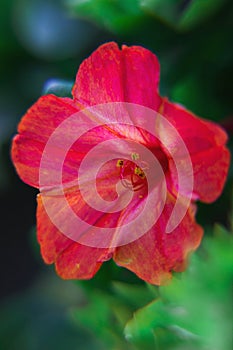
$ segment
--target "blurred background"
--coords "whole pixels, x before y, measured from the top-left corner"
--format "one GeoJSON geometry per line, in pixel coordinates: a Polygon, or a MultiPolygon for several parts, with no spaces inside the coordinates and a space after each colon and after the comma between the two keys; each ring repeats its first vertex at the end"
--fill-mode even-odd
{"type": "Polygon", "coordinates": [[[160,93],[174,101],[181,103],[198,115],[219,122],[229,134],[229,148],[233,150],[232,134],[233,130],[233,2],[229,0],[43,0],[2,0],[0,15],[0,179],[1,230],[0,350],[75,349],[173,349],[196,349],[231,350],[232,300],[231,293],[233,272],[232,241],[233,213],[233,171],[231,167],[224,193],[218,201],[211,205],[198,204],[198,220],[205,228],[206,237],[201,247],[192,259],[190,267],[182,279],[178,277],[171,286],[159,289],[145,284],[128,271],[117,267],[111,262],[106,263],[94,279],[86,282],[63,281],[56,276],[53,267],[46,266],[41,259],[35,231],[36,191],[20,181],[13,168],[10,157],[11,140],[17,129],[17,124],[24,113],[42,94],[51,92],[61,96],[69,96],[80,63],[102,43],[114,40],[120,45],[142,45],[157,54],[161,65],[160,93]]]}

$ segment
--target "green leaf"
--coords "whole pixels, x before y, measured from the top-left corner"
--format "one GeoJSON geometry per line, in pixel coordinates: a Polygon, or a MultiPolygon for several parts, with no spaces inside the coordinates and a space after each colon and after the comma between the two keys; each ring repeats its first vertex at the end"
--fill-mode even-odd
{"type": "Polygon", "coordinates": [[[208,76],[205,80],[199,71],[194,73],[195,74],[186,75],[185,78],[176,83],[170,94],[171,99],[176,102],[180,103],[198,115],[209,119],[216,120],[222,115],[222,110],[220,102],[216,99],[214,99],[214,93],[213,88],[214,84],[212,81],[212,87],[210,78],[208,82],[208,76]]]}
{"type": "Polygon", "coordinates": [[[142,25],[145,18],[154,17],[157,21],[161,21],[174,28],[184,31],[197,27],[198,25],[208,19],[219,11],[226,1],[227,0],[197,0],[189,1],[181,0],[136,0],[132,1],[114,0],[68,0],[67,3],[70,10],[79,16],[88,18],[91,20],[115,33],[121,34],[125,34],[127,30],[131,30],[136,29],[136,26],[142,25]]]}
{"type": "Polygon", "coordinates": [[[233,277],[233,236],[227,230],[217,224],[214,229],[214,237],[209,237],[204,240],[202,248],[199,253],[193,255],[188,270],[183,273],[178,279],[174,276],[172,281],[169,286],[160,287],[160,298],[135,312],[133,318],[126,323],[125,332],[126,339],[140,347],[145,343],[148,349],[169,349],[173,350],[188,349],[203,349],[230,350],[232,337],[231,333],[232,317],[232,303],[231,288],[233,277]]]}
{"type": "MultiPolygon", "coordinates": [[[[231,201],[230,203],[230,207],[229,220],[231,230],[233,233],[233,186],[231,186],[230,193],[230,199],[231,197],[230,201],[231,201]]],[[[231,169],[233,168],[231,163],[231,169]]]]}
{"type": "Polygon", "coordinates": [[[163,327],[168,321],[163,311],[164,306],[161,300],[155,300],[155,301],[134,313],[133,317],[126,325],[124,332],[127,340],[135,342],[139,344],[143,342],[150,344],[150,343],[155,344],[155,339],[154,330],[159,327],[163,327]]]}
{"type": "Polygon", "coordinates": [[[208,349],[231,350],[231,338],[232,310],[232,300],[231,291],[233,275],[233,236],[219,225],[214,228],[214,237],[209,237],[204,240],[202,249],[202,256],[194,255],[189,268],[183,275],[181,280],[174,280],[170,286],[160,288],[162,298],[169,300],[171,305],[170,314],[173,314],[174,319],[174,323],[180,327],[184,328],[200,337],[202,346],[207,346],[208,349]],[[176,312],[180,309],[182,312],[176,312]]]}
{"type": "Polygon", "coordinates": [[[201,23],[207,19],[212,16],[223,6],[226,1],[227,0],[195,0],[189,2],[189,5],[185,11],[179,22],[178,27],[183,30],[189,29],[194,27],[201,23]]]}
{"type": "Polygon", "coordinates": [[[82,325],[86,329],[90,331],[98,338],[103,340],[107,344],[108,348],[115,349],[127,349],[125,346],[127,345],[122,335],[123,331],[123,327],[127,320],[131,315],[130,311],[122,304],[117,299],[99,291],[96,290],[88,294],[88,300],[87,304],[80,308],[72,310],[72,317],[79,326],[82,325]]]}
{"type": "Polygon", "coordinates": [[[152,13],[154,16],[159,17],[165,21],[166,21],[172,24],[175,24],[180,15],[180,9],[179,11],[180,6],[183,1],[181,0],[144,0],[140,2],[142,10],[152,13]]]}
{"type": "Polygon", "coordinates": [[[146,12],[148,12],[161,19],[169,23],[178,29],[183,30],[188,30],[198,26],[200,24],[216,14],[222,8],[224,4],[228,0],[192,0],[188,1],[182,0],[144,0],[140,2],[141,9],[146,12]]]}
{"type": "Polygon", "coordinates": [[[130,306],[138,308],[142,307],[147,304],[153,299],[154,295],[150,289],[149,288],[145,289],[145,285],[141,285],[131,284],[115,281],[111,284],[113,285],[113,289],[116,294],[122,301],[127,303],[129,307],[130,306]]]}
{"type": "Polygon", "coordinates": [[[140,21],[141,13],[138,0],[132,1],[105,0],[89,0],[85,1],[75,0],[68,0],[68,6],[71,10],[79,16],[88,18],[116,33],[123,32],[134,25],[138,25],[140,21]]]}

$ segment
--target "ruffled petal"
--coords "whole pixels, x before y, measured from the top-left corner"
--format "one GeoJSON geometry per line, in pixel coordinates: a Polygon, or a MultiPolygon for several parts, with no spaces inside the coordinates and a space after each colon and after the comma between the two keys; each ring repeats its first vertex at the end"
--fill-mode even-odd
{"type": "Polygon", "coordinates": [[[148,107],[152,109],[157,110],[161,103],[161,99],[158,93],[158,87],[160,75],[160,66],[157,57],[148,50],[144,48],[136,46],[128,47],[123,44],[122,51],[122,60],[123,62],[122,67],[124,95],[125,98],[124,101],[134,103],[148,107]]]}
{"type": "Polygon", "coordinates": [[[215,201],[221,194],[227,177],[229,167],[230,159],[230,151],[225,147],[215,147],[205,152],[201,152],[192,156],[191,158],[193,163],[194,181],[194,195],[202,201],[208,203],[215,201]]]}
{"type": "Polygon", "coordinates": [[[191,154],[193,154],[206,149],[211,148],[211,146],[216,146],[225,145],[227,139],[227,135],[225,131],[219,126],[215,123],[211,121],[200,118],[196,116],[192,113],[179,104],[171,103],[165,98],[160,108],[160,112],[176,129],[185,142],[191,154]]]}
{"type": "Polygon", "coordinates": [[[62,252],[59,256],[55,263],[57,273],[61,277],[65,279],[89,279],[93,277],[100,268],[103,262],[111,258],[107,250],[99,248],[94,248],[75,243],[62,252]]]}
{"type": "Polygon", "coordinates": [[[15,136],[12,146],[12,159],[18,173],[22,180],[31,186],[39,188],[39,170],[42,154],[47,141],[56,128],[67,118],[78,111],[76,106],[72,106],[72,100],[65,98],[59,98],[53,95],[47,95],[40,98],[27,112],[20,122],[18,129],[19,134],[15,136]]]}
{"type": "MultiPolygon", "coordinates": [[[[193,199],[199,199],[204,202],[210,203],[217,199],[221,193],[226,180],[230,161],[230,154],[225,145],[227,141],[227,136],[224,130],[216,124],[214,123],[197,117],[179,105],[171,103],[165,99],[160,112],[174,126],[187,147],[192,163],[194,180],[193,195],[193,199]]],[[[177,192],[179,189],[176,168],[173,159],[170,158],[169,165],[171,181],[177,192]]],[[[177,161],[182,159],[182,153],[179,147],[177,147],[177,161]]],[[[176,150],[176,140],[172,140],[173,144],[173,150],[176,150]]],[[[163,136],[167,139],[167,134],[163,136]]]]}
{"type": "Polygon", "coordinates": [[[82,245],[68,238],[60,232],[57,228],[51,221],[46,212],[40,195],[38,196],[37,219],[37,235],[41,250],[41,255],[46,263],[50,264],[55,262],[57,272],[63,279],[88,279],[94,276],[94,275],[99,269],[103,262],[111,258],[111,255],[108,249],[94,248],[82,245]]]}
{"type": "Polygon", "coordinates": [[[74,105],[72,100],[68,98],[64,98],[58,97],[54,95],[44,95],[38,99],[38,100],[26,113],[19,124],[18,129],[18,133],[26,137],[31,138],[44,144],[57,127],[66,119],[71,115],[79,111],[76,105],[74,105]]]}
{"type": "Polygon", "coordinates": [[[196,249],[200,243],[203,233],[203,229],[195,222],[194,218],[193,207],[189,209],[186,215],[176,229],[170,234],[165,233],[165,229],[175,203],[175,200],[172,196],[168,195],[166,204],[162,213],[158,220],[151,230],[139,239],[127,245],[117,248],[113,258],[117,264],[126,268],[137,274],[138,277],[149,283],[158,285],[165,284],[172,276],[172,271],[181,271],[185,269],[187,258],[190,252],[196,249]]]}
{"type": "Polygon", "coordinates": [[[45,209],[42,200],[41,195],[37,195],[37,238],[40,245],[41,253],[44,261],[48,264],[50,264],[54,262],[62,251],[75,242],[68,238],[59,231],[55,225],[51,222],[45,209]]]}
{"type": "Polygon", "coordinates": [[[161,102],[161,99],[158,94],[159,72],[159,63],[157,57],[148,50],[144,48],[135,46],[129,47],[123,46],[121,51],[116,44],[112,42],[101,46],[89,57],[81,64],[78,72],[73,90],[73,96],[77,103],[82,102],[86,104],[92,105],[111,102],[129,102],[142,105],[157,110],[161,102]]]}

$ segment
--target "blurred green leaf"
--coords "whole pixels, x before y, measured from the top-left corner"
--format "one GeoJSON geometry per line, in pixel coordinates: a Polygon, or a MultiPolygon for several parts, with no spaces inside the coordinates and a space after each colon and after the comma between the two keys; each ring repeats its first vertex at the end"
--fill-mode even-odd
{"type": "Polygon", "coordinates": [[[192,28],[196,26],[202,22],[215,14],[224,4],[227,0],[194,0],[190,1],[184,0],[141,0],[140,3],[141,9],[147,12],[148,11],[154,15],[169,23],[178,29],[183,30],[187,30],[192,28]]]}
{"type": "Polygon", "coordinates": [[[195,26],[196,26],[205,20],[212,16],[223,6],[226,1],[227,0],[196,0],[192,1],[189,1],[189,5],[188,5],[180,19],[178,26],[179,28],[184,30],[189,29],[195,26]]]}
{"type": "Polygon", "coordinates": [[[214,93],[213,88],[214,85],[211,86],[211,79],[206,78],[201,76],[200,72],[195,72],[195,74],[186,75],[184,79],[176,83],[170,94],[171,99],[176,102],[180,103],[193,112],[200,116],[205,117],[212,120],[219,120],[222,116],[222,107],[219,100],[213,98],[214,93]]]}
{"type": "Polygon", "coordinates": [[[230,191],[231,196],[230,199],[231,197],[231,202],[230,204],[231,208],[229,216],[230,227],[233,233],[233,185],[230,191]]]}
{"type": "Polygon", "coordinates": [[[78,16],[83,16],[88,18],[116,33],[122,33],[133,26],[140,25],[140,21],[145,15],[152,16],[160,20],[181,30],[186,30],[191,29],[214,15],[218,12],[227,0],[195,0],[191,1],[179,0],[137,0],[133,1],[113,0],[90,0],[86,1],[78,0],[68,0],[67,2],[70,9],[75,12],[78,16]]]}
{"type": "MultiPolygon", "coordinates": [[[[155,346],[155,338],[154,329],[162,327],[169,321],[163,316],[166,316],[163,310],[164,306],[161,300],[156,300],[145,307],[139,310],[135,313],[133,317],[126,325],[124,332],[127,340],[132,341],[137,344],[147,344],[147,346],[151,345],[155,346]]],[[[167,317],[170,315],[167,313],[167,317]]]]}
{"type": "Polygon", "coordinates": [[[87,305],[82,308],[72,310],[72,314],[73,318],[78,325],[82,325],[85,329],[92,333],[98,338],[104,341],[108,348],[113,349],[127,349],[125,346],[127,345],[124,340],[122,336],[123,330],[123,326],[128,318],[130,317],[130,314],[126,307],[121,304],[117,299],[101,292],[96,290],[92,293],[89,293],[87,305]]]}
{"type": "Polygon", "coordinates": [[[126,323],[125,332],[126,338],[131,342],[141,347],[143,343],[148,345],[148,349],[155,348],[159,350],[168,349],[188,349],[231,350],[232,340],[232,294],[233,266],[233,236],[222,227],[216,224],[214,231],[214,237],[209,237],[205,239],[202,248],[198,254],[194,254],[192,258],[191,263],[187,271],[177,278],[174,276],[171,284],[160,288],[160,299],[155,301],[135,312],[133,318],[126,323]]]}
{"type": "Polygon", "coordinates": [[[175,24],[180,15],[180,5],[182,4],[183,0],[142,0],[140,1],[141,9],[147,12],[149,11],[151,13],[155,16],[160,18],[168,22],[175,24]]]}
{"type": "Polygon", "coordinates": [[[107,0],[90,0],[86,1],[74,0],[68,0],[67,3],[70,9],[75,12],[78,16],[82,16],[86,17],[107,28],[115,32],[124,32],[127,28],[131,27],[140,23],[141,11],[139,5],[139,0],[131,1],[107,0]]]}
{"type": "Polygon", "coordinates": [[[127,303],[134,308],[138,308],[143,306],[148,303],[153,299],[154,295],[152,291],[148,288],[146,289],[144,285],[140,285],[124,283],[123,282],[113,281],[112,283],[113,289],[117,296],[127,303]]]}

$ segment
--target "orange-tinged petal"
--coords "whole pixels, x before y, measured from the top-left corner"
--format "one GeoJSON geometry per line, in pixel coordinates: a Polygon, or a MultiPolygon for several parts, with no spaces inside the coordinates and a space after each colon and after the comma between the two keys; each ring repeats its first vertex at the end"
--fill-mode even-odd
{"type": "Polygon", "coordinates": [[[78,112],[78,108],[73,103],[71,99],[58,97],[54,95],[44,95],[38,99],[38,100],[26,113],[19,124],[18,129],[19,134],[23,134],[25,137],[31,138],[35,140],[43,143],[47,142],[48,138],[61,123],[72,114],[78,112]]]}
{"type": "Polygon", "coordinates": [[[34,187],[39,188],[39,170],[41,158],[44,148],[44,144],[42,143],[20,135],[19,134],[14,137],[12,147],[11,154],[13,162],[18,174],[23,181],[29,185],[34,187]]]}
{"type": "MultiPolygon", "coordinates": [[[[190,155],[192,163],[194,180],[193,197],[195,199],[199,199],[205,202],[209,203],[217,199],[221,193],[226,180],[230,162],[230,154],[225,145],[227,141],[227,135],[223,129],[213,122],[202,119],[197,117],[179,105],[170,103],[165,98],[161,110],[161,112],[176,129],[185,143],[190,155]]],[[[170,173],[174,187],[176,187],[176,191],[178,191],[178,184],[176,170],[176,166],[171,158],[169,164],[170,173]]],[[[172,148],[175,149],[175,143],[172,148]]]]}
{"type": "Polygon", "coordinates": [[[160,109],[160,113],[174,126],[184,141],[191,155],[210,148],[212,147],[225,145],[227,141],[227,135],[225,131],[219,126],[215,123],[211,121],[200,118],[196,116],[191,112],[186,109],[180,105],[170,102],[166,99],[164,99],[160,109]]]}
{"type": "Polygon", "coordinates": [[[134,272],[140,278],[146,281],[146,282],[158,285],[165,284],[172,276],[172,270],[177,271],[182,271],[185,267],[187,258],[190,252],[197,248],[202,238],[203,230],[197,223],[196,225],[193,215],[192,209],[191,207],[176,229],[170,234],[165,233],[165,228],[172,210],[174,206],[175,200],[172,196],[168,195],[167,201],[162,214],[152,229],[139,239],[127,245],[117,248],[114,255],[114,259],[117,264],[126,268],[134,272]]]}
{"type": "Polygon", "coordinates": [[[103,262],[111,258],[111,254],[108,249],[94,248],[82,245],[68,238],[60,232],[56,226],[51,221],[46,212],[40,194],[38,197],[37,220],[37,236],[40,244],[42,257],[46,263],[50,264],[55,262],[57,272],[63,279],[87,279],[92,277],[98,270],[103,262]]]}
{"type": "Polygon", "coordinates": [[[47,95],[40,98],[26,113],[19,124],[18,129],[19,134],[15,136],[12,146],[12,159],[18,173],[22,180],[28,184],[35,187],[39,188],[39,168],[42,155],[46,143],[51,135],[61,122],[74,113],[78,111],[76,107],[72,106],[72,100],[65,98],[59,98],[53,95],[47,95]]]}
{"type": "Polygon", "coordinates": [[[57,273],[61,277],[65,279],[89,279],[93,277],[99,269],[104,261],[108,260],[112,257],[108,253],[108,249],[94,248],[86,246],[76,243],[74,243],[61,253],[55,263],[57,273]]]}
{"type": "Polygon", "coordinates": [[[49,218],[42,201],[41,195],[37,195],[37,238],[40,245],[41,254],[45,262],[49,264],[53,263],[57,258],[60,253],[70,245],[74,243],[72,240],[63,235],[51,221],[49,218]]]}
{"type": "Polygon", "coordinates": [[[227,176],[230,160],[230,151],[225,147],[214,147],[207,151],[201,152],[194,155],[192,157],[194,176],[194,193],[202,202],[210,203],[214,201],[219,197],[222,192],[227,176]]]}

